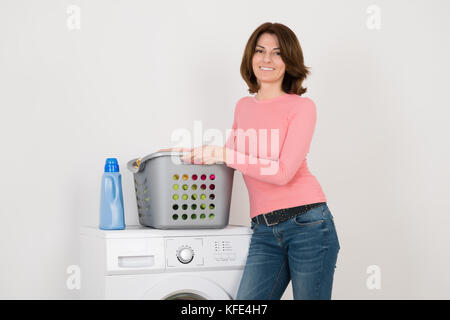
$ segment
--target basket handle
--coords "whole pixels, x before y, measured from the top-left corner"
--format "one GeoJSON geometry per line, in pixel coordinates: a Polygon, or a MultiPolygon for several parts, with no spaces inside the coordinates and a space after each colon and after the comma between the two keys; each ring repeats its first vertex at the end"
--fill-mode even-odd
{"type": "MultiPolygon", "coordinates": [[[[183,162],[181,159],[181,158],[184,154],[184,152],[180,152],[178,153],[173,153],[172,156],[179,156],[179,162],[177,162],[177,164],[181,164],[185,165],[194,164],[192,163],[183,162]]],[[[226,163],[222,161],[221,162],[217,162],[213,164],[210,165],[219,164],[225,164],[226,166],[226,163]]],[[[202,164],[205,165],[207,164],[202,164]]]]}
{"type": "MultiPolygon", "coordinates": [[[[152,154],[151,154],[143,158],[138,158],[131,160],[127,162],[127,167],[131,172],[135,173],[139,172],[142,168],[144,166],[136,164],[138,163],[136,162],[140,159],[140,164],[144,163],[148,159],[155,157],[160,152],[152,154]]],[[[161,152],[160,156],[161,155],[169,155],[173,158],[171,159],[177,163],[175,164],[188,165],[193,164],[191,163],[183,162],[181,159],[185,152],[179,151],[173,151],[171,152],[161,152]]],[[[217,162],[214,164],[222,164],[226,165],[226,163],[224,162],[217,162]]]]}
{"type": "Polygon", "coordinates": [[[140,166],[137,165],[137,160],[140,158],[136,158],[136,159],[131,160],[127,163],[127,167],[131,172],[135,173],[139,172],[140,166]]]}

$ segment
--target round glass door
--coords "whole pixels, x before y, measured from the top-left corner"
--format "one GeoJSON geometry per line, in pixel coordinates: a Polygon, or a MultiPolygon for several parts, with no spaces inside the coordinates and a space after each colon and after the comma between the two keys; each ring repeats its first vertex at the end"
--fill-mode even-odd
{"type": "Polygon", "coordinates": [[[177,293],[170,295],[163,300],[207,300],[206,298],[202,296],[192,292],[180,292],[182,293],[177,293]]]}
{"type": "Polygon", "coordinates": [[[230,300],[230,295],[218,285],[212,281],[206,279],[193,276],[180,275],[168,278],[157,283],[146,292],[143,298],[145,299],[158,300],[230,300]]]}

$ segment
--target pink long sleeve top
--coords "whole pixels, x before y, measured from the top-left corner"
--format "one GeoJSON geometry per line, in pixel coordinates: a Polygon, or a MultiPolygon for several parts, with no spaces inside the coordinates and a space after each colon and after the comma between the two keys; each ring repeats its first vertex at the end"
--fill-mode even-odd
{"type": "Polygon", "coordinates": [[[248,190],[250,205],[250,218],[260,214],[279,209],[292,207],[319,202],[326,202],[326,198],[318,181],[308,168],[306,159],[310,146],[316,122],[316,107],[314,102],[309,98],[293,94],[285,94],[274,98],[260,101],[252,96],[242,97],[235,106],[232,131],[225,144],[227,150],[226,165],[241,172],[248,190]]]}

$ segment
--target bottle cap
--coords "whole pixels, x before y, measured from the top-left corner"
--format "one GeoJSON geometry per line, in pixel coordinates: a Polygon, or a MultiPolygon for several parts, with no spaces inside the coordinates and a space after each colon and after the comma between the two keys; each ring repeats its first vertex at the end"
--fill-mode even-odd
{"type": "Polygon", "coordinates": [[[119,167],[118,163],[117,158],[107,158],[105,164],[104,172],[119,172],[119,167]]]}

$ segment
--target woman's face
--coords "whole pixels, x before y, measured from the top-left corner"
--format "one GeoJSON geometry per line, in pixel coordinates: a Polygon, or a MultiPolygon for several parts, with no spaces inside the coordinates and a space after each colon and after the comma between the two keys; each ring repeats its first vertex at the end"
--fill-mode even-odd
{"type": "Polygon", "coordinates": [[[285,69],[285,64],[282,60],[277,37],[272,34],[265,33],[260,36],[255,47],[255,51],[252,62],[253,71],[259,83],[262,82],[279,82],[281,83],[284,77],[285,69]],[[268,67],[272,69],[267,71],[260,68],[263,67],[268,67]]]}

